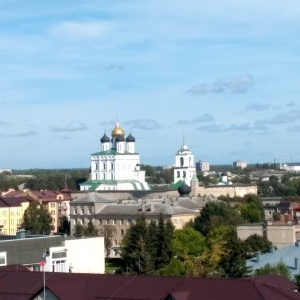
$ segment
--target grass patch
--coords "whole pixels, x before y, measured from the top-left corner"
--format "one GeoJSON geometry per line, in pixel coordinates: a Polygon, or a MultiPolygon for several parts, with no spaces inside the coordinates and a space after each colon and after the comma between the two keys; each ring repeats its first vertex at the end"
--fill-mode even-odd
{"type": "Polygon", "coordinates": [[[117,258],[106,258],[105,263],[105,273],[109,274],[116,273],[114,272],[122,266],[121,261],[121,259],[117,258]]]}

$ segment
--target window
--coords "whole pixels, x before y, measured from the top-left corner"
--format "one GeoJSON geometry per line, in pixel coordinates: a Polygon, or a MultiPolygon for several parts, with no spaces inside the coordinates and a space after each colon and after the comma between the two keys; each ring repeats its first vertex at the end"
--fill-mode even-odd
{"type": "Polygon", "coordinates": [[[55,215],[55,210],[51,210],[51,215],[55,215]]]}
{"type": "Polygon", "coordinates": [[[121,235],[123,236],[125,233],[124,229],[121,229],[121,235]]]}
{"type": "Polygon", "coordinates": [[[80,209],[80,214],[83,215],[84,213],[84,208],[82,206],[80,209]]]}
{"type": "Polygon", "coordinates": [[[3,211],[3,216],[6,216],[7,214],[7,212],[5,211],[3,211]]]}
{"type": "Polygon", "coordinates": [[[113,221],[113,225],[116,225],[117,222],[115,218],[113,221]]]}
{"type": "Polygon", "coordinates": [[[114,178],[113,174],[111,174],[111,180],[115,179],[114,178]]]}
{"type": "Polygon", "coordinates": [[[96,161],[95,165],[95,169],[98,170],[98,163],[96,161]]]}
{"type": "Polygon", "coordinates": [[[51,203],[51,208],[54,208],[55,207],[55,203],[51,203]]]}
{"type": "Polygon", "coordinates": [[[109,223],[109,220],[106,220],[106,225],[110,224],[109,223]]]}
{"type": "Polygon", "coordinates": [[[117,240],[113,240],[113,245],[117,245],[117,240]]]}
{"type": "Polygon", "coordinates": [[[106,163],[103,163],[103,170],[106,170],[106,163]]]}
{"type": "Polygon", "coordinates": [[[186,178],[186,171],[183,171],[183,178],[186,178]]]}
{"type": "Polygon", "coordinates": [[[77,208],[74,208],[73,211],[76,216],[77,213],[77,208]]]}
{"type": "Polygon", "coordinates": [[[102,235],[103,234],[103,230],[101,228],[99,231],[99,235],[102,235]]]}
{"type": "Polygon", "coordinates": [[[111,170],[113,170],[113,163],[111,161],[111,170]]]}
{"type": "Polygon", "coordinates": [[[17,216],[20,216],[20,211],[17,211],[17,216]]]}
{"type": "Polygon", "coordinates": [[[18,225],[21,224],[21,219],[18,219],[17,222],[18,225]]]}
{"type": "Polygon", "coordinates": [[[113,231],[113,235],[117,235],[117,230],[115,228],[113,231]]]}
{"type": "Polygon", "coordinates": [[[103,174],[103,178],[105,181],[106,177],[106,174],[103,174]]]}
{"type": "Polygon", "coordinates": [[[129,220],[127,220],[127,225],[131,225],[131,221],[129,220]]]}
{"type": "Polygon", "coordinates": [[[180,171],[177,171],[177,178],[180,178],[180,171]]]}
{"type": "Polygon", "coordinates": [[[12,216],[14,216],[14,211],[11,211],[10,214],[12,216]]]}
{"type": "Polygon", "coordinates": [[[182,168],[184,164],[184,160],[183,157],[180,157],[180,165],[182,168]]]}
{"type": "Polygon", "coordinates": [[[99,223],[99,225],[102,225],[102,220],[100,218],[99,223]]]}
{"type": "Polygon", "coordinates": [[[120,220],[120,225],[123,225],[124,223],[124,221],[122,220],[120,220]]]}
{"type": "Polygon", "coordinates": [[[14,223],[14,219],[11,219],[11,225],[15,224],[14,223]]]}
{"type": "Polygon", "coordinates": [[[88,208],[88,214],[91,215],[92,213],[92,209],[90,208],[88,208]]]}
{"type": "Polygon", "coordinates": [[[65,272],[65,265],[66,261],[64,260],[60,260],[62,261],[53,261],[52,264],[52,272],[65,272]]]}

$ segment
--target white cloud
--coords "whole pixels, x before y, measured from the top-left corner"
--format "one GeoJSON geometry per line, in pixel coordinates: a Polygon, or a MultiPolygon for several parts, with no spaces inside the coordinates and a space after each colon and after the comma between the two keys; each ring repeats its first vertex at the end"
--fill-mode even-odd
{"type": "Polygon", "coordinates": [[[50,132],[56,133],[63,132],[68,132],[83,131],[88,129],[87,125],[86,125],[83,123],[78,121],[74,121],[70,123],[67,126],[63,127],[51,126],[50,128],[50,132]]]}
{"type": "Polygon", "coordinates": [[[105,38],[116,28],[114,24],[110,22],[98,21],[84,21],[80,22],[70,21],[66,21],[58,24],[49,29],[50,35],[70,40],[80,40],[97,39],[101,39],[105,38]]]}
{"type": "Polygon", "coordinates": [[[254,85],[254,80],[252,76],[248,74],[243,74],[238,77],[229,79],[224,79],[211,83],[202,83],[194,86],[186,91],[188,94],[195,95],[203,95],[215,93],[229,92],[234,93],[246,93],[250,91],[253,87],[254,85]]]}

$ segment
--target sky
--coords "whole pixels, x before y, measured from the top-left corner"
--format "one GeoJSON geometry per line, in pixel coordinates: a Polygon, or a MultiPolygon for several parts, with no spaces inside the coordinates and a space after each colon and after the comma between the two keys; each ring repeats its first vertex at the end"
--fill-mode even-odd
{"type": "Polygon", "coordinates": [[[84,0],[19,1],[15,0],[0,0],[0,168],[24,169],[35,168],[89,168],[90,154],[101,150],[100,139],[105,131],[108,136],[118,120],[126,136],[131,132],[136,139],[136,149],[140,154],[141,164],[160,165],[175,164],[175,154],[184,141],[195,155],[195,161],[203,160],[213,164],[230,164],[236,160],[245,160],[249,163],[282,162],[300,161],[300,2],[295,0],[286,1],[228,0],[217,1],[189,0],[184,1],[172,0],[159,1],[121,0],[100,1],[84,0]]]}

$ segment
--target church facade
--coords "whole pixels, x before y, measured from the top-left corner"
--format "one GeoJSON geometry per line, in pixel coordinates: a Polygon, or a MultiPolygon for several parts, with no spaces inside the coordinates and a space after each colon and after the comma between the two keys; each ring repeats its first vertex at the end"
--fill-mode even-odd
{"type": "Polygon", "coordinates": [[[91,154],[90,173],[90,177],[88,181],[80,184],[80,190],[84,191],[111,190],[149,190],[149,186],[145,179],[145,171],[140,170],[140,157],[138,153],[136,153],[135,146],[135,139],[130,133],[125,139],[125,133],[117,121],[117,123],[111,134],[111,140],[105,133],[100,141],[101,143],[101,151],[91,154]]]}

